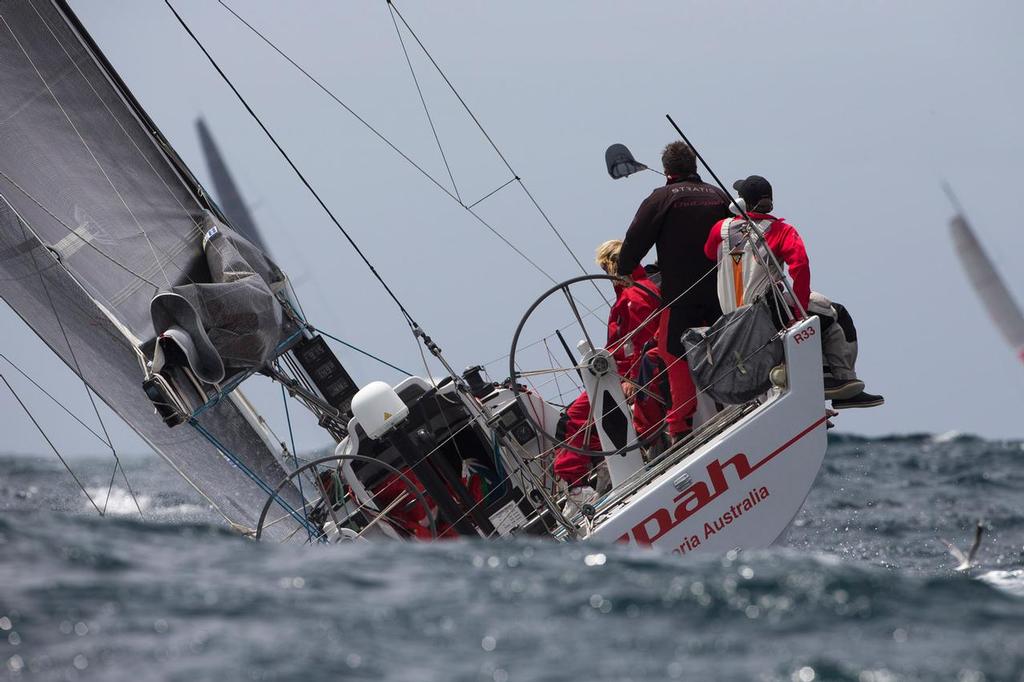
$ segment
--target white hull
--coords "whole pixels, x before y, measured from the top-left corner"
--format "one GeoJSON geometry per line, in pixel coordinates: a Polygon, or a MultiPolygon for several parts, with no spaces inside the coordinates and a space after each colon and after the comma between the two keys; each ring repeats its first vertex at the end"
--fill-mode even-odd
{"type": "MultiPolygon", "coordinates": [[[[719,552],[767,547],[782,536],[804,502],[820,469],[827,446],[819,320],[815,317],[798,323],[784,335],[786,387],[772,389],[761,402],[727,409],[696,430],[693,442],[682,444],[646,466],[640,457],[618,457],[620,466],[611,490],[591,508],[580,508],[568,517],[557,509],[563,501],[550,496],[547,508],[532,497],[533,509],[510,500],[488,505],[486,512],[495,530],[487,535],[513,535],[542,529],[541,518],[547,519],[542,535],[652,546],[684,555],[700,551],[719,552]]],[[[542,439],[514,412],[520,405],[514,392],[504,387],[493,392],[475,405],[485,411],[485,443],[490,444],[494,428],[510,414],[509,429],[527,426],[525,437],[501,449],[504,469],[514,487],[523,491],[552,490],[549,442],[555,438],[558,411],[529,392],[521,393],[525,404],[548,435],[542,439]]],[[[423,379],[412,377],[397,385],[397,392],[409,397],[436,390],[445,405],[457,406],[458,393],[452,383],[438,389],[423,379]]],[[[380,456],[369,441],[358,438],[358,420],[352,419],[349,437],[340,443],[335,453],[340,457],[359,452],[380,456]]],[[[341,472],[363,505],[373,504],[352,467],[345,465],[341,472]]],[[[593,394],[620,390],[615,374],[604,389],[591,381],[586,388],[593,394]]],[[[421,461],[433,451],[412,453],[421,461]]],[[[429,429],[442,425],[435,416],[429,429]]],[[[418,424],[402,424],[412,431],[418,424]]],[[[469,419],[468,411],[458,419],[469,419]]]]}
{"type": "Polygon", "coordinates": [[[603,509],[599,502],[594,528],[587,538],[656,547],[684,555],[700,551],[721,552],[739,548],[751,549],[769,546],[783,534],[801,507],[820,469],[827,446],[818,319],[810,318],[791,329],[784,340],[789,387],[772,395],[766,402],[626,498],[603,509]]]}

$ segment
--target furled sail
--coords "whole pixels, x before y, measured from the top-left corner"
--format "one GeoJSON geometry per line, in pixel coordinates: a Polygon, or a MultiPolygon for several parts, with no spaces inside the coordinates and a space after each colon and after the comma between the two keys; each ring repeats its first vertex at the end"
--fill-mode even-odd
{"type": "MultiPolygon", "coordinates": [[[[0,295],[52,350],[157,451],[232,522],[251,528],[267,495],[250,473],[274,485],[286,476],[245,400],[231,395],[206,409],[199,420],[203,428],[237,459],[230,464],[197,428],[167,428],[142,389],[144,366],[155,337],[150,301],[158,292],[210,282],[211,272],[202,246],[204,221],[218,209],[202,200],[205,195],[62,0],[23,0],[0,3],[0,202],[0,295]]],[[[297,491],[288,487],[282,494],[293,504],[302,505],[297,491]]]]}
{"type": "Polygon", "coordinates": [[[951,222],[951,230],[955,249],[971,283],[981,299],[988,313],[1006,340],[1016,351],[1020,359],[1024,362],[1024,315],[988,257],[966,219],[963,215],[956,215],[951,222]]]}

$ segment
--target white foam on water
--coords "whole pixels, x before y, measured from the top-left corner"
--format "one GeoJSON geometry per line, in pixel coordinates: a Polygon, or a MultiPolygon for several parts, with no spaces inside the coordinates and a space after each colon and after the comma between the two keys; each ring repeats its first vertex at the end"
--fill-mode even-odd
{"type": "MultiPolygon", "coordinates": [[[[135,498],[125,489],[115,486],[110,489],[109,498],[107,496],[107,488],[103,487],[88,488],[88,493],[101,509],[105,507],[106,513],[115,516],[138,516],[140,508],[144,516],[171,517],[200,514],[206,510],[200,505],[184,503],[161,507],[155,505],[153,497],[142,493],[136,493],[135,498]]],[[[93,511],[92,505],[86,502],[89,511],[93,511]]]]}
{"type": "Polygon", "coordinates": [[[1019,597],[1024,597],[1024,569],[1016,569],[1008,571],[1000,570],[993,570],[979,576],[979,579],[991,585],[996,588],[1019,597]]]}
{"type": "MultiPolygon", "coordinates": [[[[114,486],[108,490],[106,487],[96,487],[86,489],[89,495],[101,509],[105,509],[105,513],[117,516],[132,515],[137,515],[140,509],[145,514],[152,506],[152,498],[144,494],[136,494],[134,501],[132,496],[127,490],[114,486]]],[[[87,503],[88,507],[92,510],[92,505],[87,503]]]]}
{"type": "Polygon", "coordinates": [[[945,443],[954,441],[962,435],[961,431],[951,430],[940,434],[933,435],[930,440],[934,443],[945,443]]]}

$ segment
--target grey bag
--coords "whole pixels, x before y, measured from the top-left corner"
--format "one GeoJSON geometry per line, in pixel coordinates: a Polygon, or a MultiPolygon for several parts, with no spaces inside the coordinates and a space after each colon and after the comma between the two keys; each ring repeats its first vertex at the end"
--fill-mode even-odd
{"type": "Polygon", "coordinates": [[[771,387],[770,370],[784,361],[784,351],[782,341],[765,302],[762,298],[752,304],[743,306],[725,315],[704,331],[690,329],[682,336],[689,367],[698,390],[705,392],[717,402],[731,405],[742,404],[765,392],[771,387]]]}
{"type": "Polygon", "coordinates": [[[175,358],[183,356],[198,378],[206,383],[217,383],[243,370],[260,368],[273,358],[280,344],[295,328],[274,295],[286,281],[282,272],[257,248],[219,221],[206,211],[200,228],[204,234],[203,245],[212,281],[179,285],[157,294],[151,301],[151,313],[157,337],[153,360],[153,371],[159,371],[165,364],[175,364],[175,358]]]}

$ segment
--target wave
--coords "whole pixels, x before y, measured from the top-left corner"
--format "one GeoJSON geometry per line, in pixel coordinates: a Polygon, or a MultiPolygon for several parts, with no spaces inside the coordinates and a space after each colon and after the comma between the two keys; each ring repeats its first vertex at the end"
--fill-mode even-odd
{"type": "MultiPolygon", "coordinates": [[[[207,513],[207,506],[184,502],[176,499],[166,500],[157,495],[131,492],[115,485],[109,488],[93,487],[86,489],[89,495],[106,514],[114,516],[133,516],[140,515],[144,517],[177,518],[193,516],[207,513]]],[[[92,504],[85,500],[82,506],[82,511],[89,512],[94,510],[92,504]]]]}

